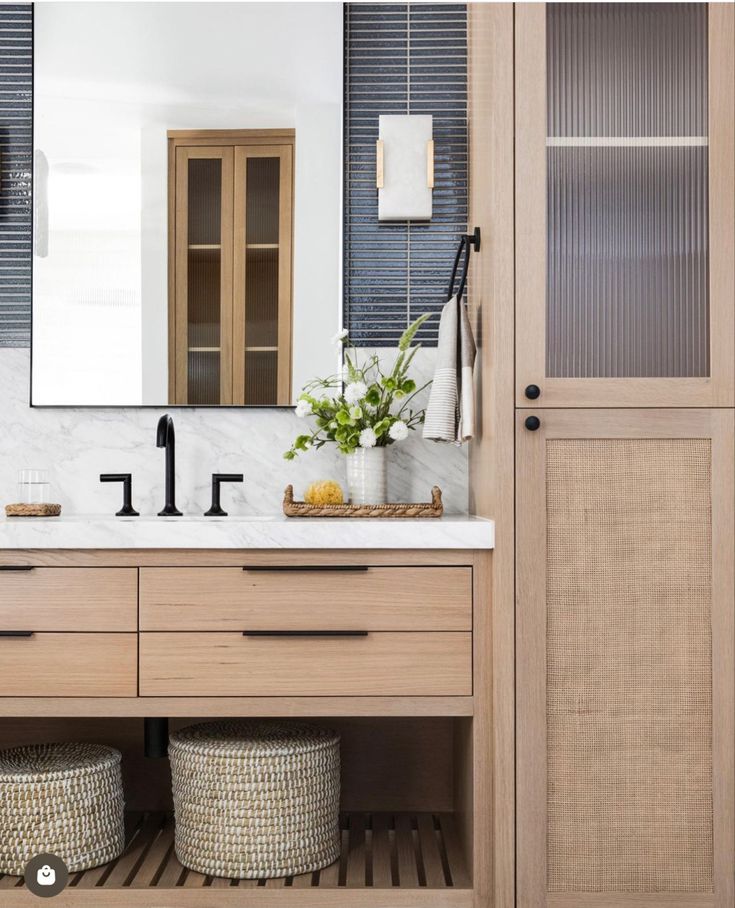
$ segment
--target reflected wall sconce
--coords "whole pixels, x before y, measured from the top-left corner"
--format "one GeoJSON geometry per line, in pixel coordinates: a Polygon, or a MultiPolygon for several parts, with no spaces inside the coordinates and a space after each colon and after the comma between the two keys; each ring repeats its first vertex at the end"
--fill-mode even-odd
{"type": "Polygon", "coordinates": [[[432,192],[434,185],[434,162],[433,117],[429,115],[379,115],[379,136],[376,146],[376,183],[378,190],[378,221],[415,220],[429,220],[432,215],[432,192]]]}

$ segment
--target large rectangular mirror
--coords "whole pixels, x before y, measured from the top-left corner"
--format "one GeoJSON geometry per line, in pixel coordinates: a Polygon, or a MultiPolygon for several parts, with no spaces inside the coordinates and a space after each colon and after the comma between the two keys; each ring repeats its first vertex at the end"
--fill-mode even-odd
{"type": "Polygon", "coordinates": [[[342,11],[340,3],[38,2],[34,14],[34,215],[32,404],[36,406],[291,405],[308,378],[335,370],[336,354],[330,340],[339,326],[341,245],[342,11]]]}

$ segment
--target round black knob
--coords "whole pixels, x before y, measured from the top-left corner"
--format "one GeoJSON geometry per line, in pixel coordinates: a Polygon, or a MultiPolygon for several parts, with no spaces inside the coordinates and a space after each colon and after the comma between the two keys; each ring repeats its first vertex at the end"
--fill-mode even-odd
{"type": "Polygon", "coordinates": [[[540,419],[536,416],[528,416],[525,420],[525,428],[531,431],[535,431],[540,428],[541,423],[540,419]]]}
{"type": "Polygon", "coordinates": [[[538,385],[533,384],[529,384],[525,389],[525,394],[526,398],[533,400],[537,399],[541,395],[541,390],[538,385]]]}

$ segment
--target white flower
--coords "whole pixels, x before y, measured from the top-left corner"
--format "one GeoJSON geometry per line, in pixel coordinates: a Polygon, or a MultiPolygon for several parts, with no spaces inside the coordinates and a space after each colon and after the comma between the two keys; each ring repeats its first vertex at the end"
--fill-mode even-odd
{"type": "Polygon", "coordinates": [[[348,331],[345,329],[339,331],[334,335],[332,339],[332,343],[336,345],[341,345],[348,337],[348,331]]]}
{"type": "Polygon", "coordinates": [[[346,402],[351,405],[359,402],[367,393],[367,386],[361,381],[356,381],[347,385],[344,391],[344,397],[346,402]]]}
{"type": "Polygon", "coordinates": [[[398,420],[390,426],[389,435],[394,441],[401,441],[407,438],[409,431],[408,426],[402,420],[398,420]]]}
{"type": "Polygon", "coordinates": [[[302,418],[309,415],[313,412],[311,403],[304,399],[299,399],[295,408],[295,413],[297,417],[302,418]]]}
{"type": "Polygon", "coordinates": [[[359,443],[362,448],[371,448],[376,445],[377,439],[374,430],[368,427],[361,431],[359,437],[359,443]]]}

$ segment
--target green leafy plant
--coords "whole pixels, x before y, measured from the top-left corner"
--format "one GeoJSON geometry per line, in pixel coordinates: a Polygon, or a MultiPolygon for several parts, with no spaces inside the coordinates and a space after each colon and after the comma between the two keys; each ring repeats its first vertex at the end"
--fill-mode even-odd
{"type": "Polygon", "coordinates": [[[317,449],[330,442],[336,444],[341,452],[349,455],[359,448],[383,447],[405,439],[411,431],[424,422],[425,409],[413,409],[412,403],[418,395],[430,385],[430,381],[419,387],[409,375],[410,365],[420,345],[414,343],[416,333],[431,314],[423,314],[403,332],[398,345],[398,354],[391,370],[384,373],[377,353],[371,355],[360,365],[357,350],[350,341],[347,332],[340,332],[334,339],[344,346],[344,375],[335,375],[325,379],[316,379],[307,384],[297,401],[296,416],[313,418],[315,424],[311,432],[298,435],[290,449],[283,455],[291,461],[300,453],[313,448],[317,449]]]}

